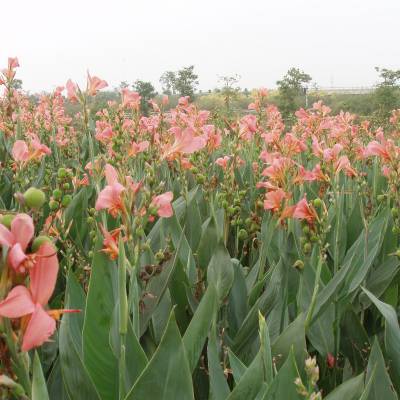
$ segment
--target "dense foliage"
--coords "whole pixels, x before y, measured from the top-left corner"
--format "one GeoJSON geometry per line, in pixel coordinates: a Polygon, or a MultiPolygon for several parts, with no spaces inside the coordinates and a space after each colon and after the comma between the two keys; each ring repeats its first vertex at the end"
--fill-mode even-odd
{"type": "Polygon", "coordinates": [[[399,264],[400,206],[400,110],[393,111],[384,130],[346,111],[335,115],[321,102],[296,112],[294,124],[287,128],[277,107],[269,101],[266,89],[258,90],[245,115],[204,112],[183,96],[175,108],[168,108],[168,96],[150,102],[149,116],[141,115],[141,96],[125,86],[116,101],[111,101],[99,111],[93,112],[96,96],[108,83],[88,74],[87,88],[79,88],[72,80],[34,103],[14,86],[18,60],[10,58],[0,81],[5,93],[0,101],[0,356],[0,398],[89,400],[140,399],[397,399],[400,392],[399,264]],[[70,116],[65,109],[67,98],[79,111],[70,116]]]}

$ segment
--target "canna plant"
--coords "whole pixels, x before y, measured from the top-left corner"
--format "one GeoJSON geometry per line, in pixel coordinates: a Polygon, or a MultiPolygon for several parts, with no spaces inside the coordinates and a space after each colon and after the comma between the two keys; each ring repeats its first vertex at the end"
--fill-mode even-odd
{"type": "Polygon", "coordinates": [[[400,204],[398,180],[400,153],[397,111],[393,112],[387,132],[346,112],[335,115],[322,102],[296,112],[296,122],[287,130],[278,109],[269,103],[266,89],[257,92],[246,116],[199,110],[188,98],[181,98],[175,108],[168,109],[168,97],[150,101],[151,114],[142,116],[140,94],[123,88],[120,102],[109,102],[106,108],[95,111],[95,95],[108,84],[89,74],[85,91],[72,81],[34,101],[15,88],[14,82],[18,59],[10,59],[0,81],[5,91],[0,101],[0,247],[0,398],[124,400],[137,399],[397,399],[400,392],[399,262],[400,204]],[[66,110],[72,103],[79,111],[71,114],[66,110]]]}

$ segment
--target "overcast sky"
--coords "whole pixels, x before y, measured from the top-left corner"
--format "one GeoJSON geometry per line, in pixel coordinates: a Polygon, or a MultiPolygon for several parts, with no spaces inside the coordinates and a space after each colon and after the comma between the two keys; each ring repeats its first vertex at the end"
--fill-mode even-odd
{"type": "Polygon", "coordinates": [[[149,80],[159,88],[159,77],[163,72],[194,64],[200,80],[200,90],[218,86],[218,76],[236,74],[241,75],[240,87],[273,87],[290,67],[295,66],[310,74],[319,86],[361,86],[374,84],[378,79],[374,67],[400,68],[400,0],[224,0],[154,0],[150,1],[104,0],[10,0],[1,2],[0,43],[0,66],[6,65],[7,56],[18,56],[21,66],[18,76],[23,80],[24,88],[32,91],[49,90],[69,79],[82,82],[87,69],[93,74],[107,80],[110,86],[116,86],[122,81],[149,80]]]}

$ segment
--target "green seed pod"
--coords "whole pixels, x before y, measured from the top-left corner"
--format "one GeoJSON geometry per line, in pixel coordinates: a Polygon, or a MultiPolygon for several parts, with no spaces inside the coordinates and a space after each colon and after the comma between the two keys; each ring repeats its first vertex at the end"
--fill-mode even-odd
{"type": "Polygon", "coordinates": [[[55,189],[52,194],[53,194],[54,199],[58,200],[61,199],[62,195],[62,191],[59,189],[55,189]]]}
{"type": "Polygon", "coordinates": [[[305,225],[302,230],[305,235],[306,233],[306,235],[310,233],[310,229],[308,225],[305,225]]]}
{"type": "Polygon", "coordinates": [[[234,207],[231,206],[227,208],[227,211],[228,215],[232,215],[236,212],[235,211],[234,207]]]}
{"type": "Polygon", "coordinates": [[[15,215],[11,214],[4,214],[6,215],[2,215],[0,219],[0,223],[9,229],[11,228],[11,224],[13,220],[15,217],[15,215]]]}
{"type": "Polygon", "coordinates": [[[92,253],[94,252],[90,250],[88,253],[88,257],[91,258],[93,258],[94,253],[92,253]]]}
{"type": "Polygon", "coordinates": [[[310,253],[312,248],[312,247],[311,243],[308,242],[304,244],[303,248],[303,252],[306,254],[310,253]]]}
{"type": "Polygon", "coordinates": [[[66,207],[70,204],[72,200],[72,196],[70,195],[65,195],[64,197],[63,195],[62,202],[62,206],[64,207],[66,207]]]}
{"type": "Polygon", "coordinates": [[[46,243],[49,243],[53,245],[53,243],[50,237],[42,235],[37,237],[36,237],[33,242],[31,248],[33,252],[35,252],[39,250],[40,246],[46,243]]]}
{"type": "Polygon", "coordinates": [[[29,208],[38,210],[42,207],[46,200],[46,198],[45,194],[42,190],[32,187],[31,187],[24,193],[23,198],[24,196],[25,203],[29,208]]]}
{"type": "Polygon", "coordinates": [[[244,240],[248,238],[248,234],[246,230],[244,229],[240,229],[240,231],[238,233],[238,237],[240,240],[244,240]]]}
{"type": "Polygon", "coordinates": [[[95,230],[91,230],[89,233],[89,235],[93,240],[94,236],[95,238],[97,233],[95,230]]]}
{"type": "Polygon", "coordinates": [[[197,172],[199,172],[197,167],[192,167],[191,170],[192,174],[196,174],[195,175],[199,173],[197,172]]]}
{"type": "Polygon", "coordinates": [[[63,184],[63,189],[65,190],[69,190],[70,188],[70,184],[66,182],[66,183],[63,184]]]}
{"type": "Polygon", "coordinates": [[[395,234],[399,234],[400,232],[400,228],[398,226],[394,226],[392,229],[392,233],[395,234]]]}
{"type": "Polygon", "coordinates": [[[197,183],[202,184],[205,182],[206,178],[204,175],[200,174],[198,175],[197,175],[196,179],[197,183]]]}
{"type": "Polygon", "coordinates": [[[160,261],[164,259],[164,253],[162,251],[158,251],[155,255],[156,260],[160,261]]]}
{"type": "Polygon", "coordinates": [[[67,175],[67,170],[64,168],[59,168],[57,174],[60,179],[64,179],[67,175]]]}
{"type": "Polygon", "coordinates": [[[58,209],[59,205],[59,203],[58,202],[54,200],[50,200],[49,204],[50,210],[54,211],[58,209]]]}
{"type": "Polygon", "coordinates": [[[318,208],[322,206],[323,203],[321,199],[320,198],[316,198],[315,200],[314,198],[313,205],[318,208]]]}
{"type": "Polygon", "coordinates": [[[400,249],[399,249],[393,254],[397,257],[400,258],[400,249]]]}
{"type": "Polygon", "coordinates": [[[318,242],[319,238],[318,240],[318,236],[314,235],[313,234],[310,238],[310,241],[314,243],[318,242]]]}
{"type": "Polygon", "coordinates": [[[391,210],[392,216],[395,218],[399,216],[399,209],[397,207],[393,207],[391,210]]]}
{"type": "Polygon", "coordinates": [[[377,201],[380,203],[384,201],[386,196],[381,194],[382,195],[378,195],[377,197],[377,201]]]}
{"type": "Polygon", "coordinates": [[[252,222],[252,219],[250,218],[246,218],[245,223],[246,226],[250,226],[252,222]]]}
{"type": "Polygon", "coordinates": [[[229,201],[224,200],[222,203],[222,207],[225,209],[227,209],[229,205],[228,202],[229,201]]]}
{"type": "Polygon", "coordinates": [[[87,218],[87,223],[89,224],[93,224],[94,222],[94,218],[90,216],[87,218]]]}
{"type": "Polygon", "coordinates": [[[304,263],[303,261],[298,259],[293,265],[293,267],[299,270],[300,271],[304,269],[304,263]]]}
{"type": "Polygon", "coordinates": [[[145,234],[143,227],[138,227],[136,230],[136,234],[139,238],[140,237],[144,236],[144,232],[145,234]]]}

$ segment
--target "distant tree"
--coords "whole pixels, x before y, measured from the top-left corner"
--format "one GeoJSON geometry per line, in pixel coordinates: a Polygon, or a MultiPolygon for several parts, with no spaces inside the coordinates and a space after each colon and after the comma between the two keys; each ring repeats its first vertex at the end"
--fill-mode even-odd
{"type": "Polygon", "coordinates": [[[21,88],[22,90],[22,80],[20,79],[14,79],[13,81],[13,85],[14,89],[20,90],[21,88]]]}
{"type": "Polygon", "coordinates": [[[150,108],[148,101],[154,98],[157,94],[153,85],[149,82],[144,81],[140,80],[136,80],[134,84],[133,85],[133,89],[140,94],[141,98],[141,108],[142,112],[146,115],[148,115],[150,108]]]}
{"type": "Polygon", "coordinates": [[[169,95],[175,94],[176,74],[175,72],[171,71],[167,71],[163,73],[163,74],[160,78],[160,82],[162,85],[162,90],[164,94],[169,95]]]}
{"type": "Polygon", "coordinates": [[[195,91],[198,84],[199,84],[198,77],[194,72],[194,65],[190,65],[192,66],[182,68],[175,73],[175,79],[174,86],[176,93],[182,96],[189,96],[192,100],[194,97],[195,91]]]}
{"type": "Polygon", "coordinates": [[[231,106],[232,102],[237,98],[240,91],[240,88],[237,86],[241,78],[238,74],[230,76],[221,76],[218,81],[222,83],[221,92],[222,96],[223,94],[225,106],[228,113],[231,111],[231,106]]]}
{"type": "Polygon", "coordinates": [[[375,69],[379,74],[381,81],[377,86],[375,93],[376,106],[378,110],[377,113],[380,118],[385,119],[390,113],[394,109],[400,107],[400,70],[393,70],[382,68],[376,67],[375,69]]]}
{"type": "Polygon", "coordinates": [[[119,89],[121,90],[122,89],[127,88],[129,87],[129,83],[126,81],[121,81],[119,85],[119,89]]]}
{"type": "Polygon", "coordinates": [[[303,99],[305,98],[307,87],[306,85],[312,80],[311,76],[305,73],[297,68],[290,68],[282,79],[277,81],[277,83],[279,94],[279,105],[281,110],[283,114],[286,118],[292,116],[293,114],[300,106],[305,105],[303,99]]]}

